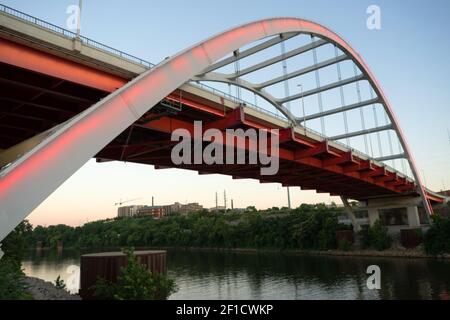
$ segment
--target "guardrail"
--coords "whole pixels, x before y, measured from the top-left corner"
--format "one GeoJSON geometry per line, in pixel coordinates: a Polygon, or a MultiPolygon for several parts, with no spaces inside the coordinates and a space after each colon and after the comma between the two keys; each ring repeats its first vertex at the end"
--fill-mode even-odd
{"type": "MultiPolygon", "coordinates": [[[[77,34],[73,32],[45,21],[9,7],[2,4],[0,4],[0,12],[5,13],[43,28],[59,34],[65,37],[73,39],[77,37],[77,34]]],[[[88,38],[84,36],[79,36],[80,41],[85,44],[107,52],[141,65],[147,68],[151,68],[155,65],[145,60],[124,52],[111,47],[88,38]]]]}
{"type": "Polygon", "coordinates": [[[265,109],[257,106],[256,105],[245,100],[241,99],[229,94],[210,86],[206,85],[206,84],[195,81],[189,81],[189,85],[190,84],[206,91],[208,91],[214,94],[222,97],[235,103],[244,105],[251,108],[265,113],[284,121],[288,120],[284,117],[271,111],[265,109]]]}

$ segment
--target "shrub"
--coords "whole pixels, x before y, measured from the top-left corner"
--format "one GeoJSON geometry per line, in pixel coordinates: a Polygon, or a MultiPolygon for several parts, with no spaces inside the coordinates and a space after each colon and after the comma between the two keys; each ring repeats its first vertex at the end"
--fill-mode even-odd
{"type": "Polygon", "coordinates": [[[442,217],[438,215],[432,217],[432,223],[429,230],[426,233],[424,237],[424,243],[425,249],[428,254],[438,255],[439,254],[450,253],[450,218],[446,217],[442,217]]]}
{"type": "Polygon", "coordinates": [[[340,239],[342,240],[339,240],[338,245],[338,249],[344,251],[350,251],[351,247],[351,243],[348,241],[344,239],[340,239]]]}
{"type": "Polygon", "coordinates": [[[161,274],[157,275],[149,272],[145,265],[141,264],[131,250],[123,250],[127,257],[127,265],[121,268],[117,283],[113,283],[104,279],[99,279],[94,286],[95,298],[103,300],[166,300],[170,295],[176,291],[176,287],[174,281],[161,274]]]}
{"type": "Polygon", "coordinates": [[[387,227],[383,226],[380,220],[378,220],[371,226],[363,227],[359,233],[361,241],[361,246],[364,248],[373,248],[377,250],[382,251],[387,249],[391,247],[392,243],[392,239],[388,233],[387,227]]]}
{"type": "Polygon", "coordinates": [[[360,239],[361,247],[364,249],[369,248],[371,247],[371,243],[370,239],[369,230],[370,226],[368,225],[363,225],[362,224],[361,229],[358,233],[358,235],[360,239]]]}
{"type": "Polygon", "coordinates": [[[26,252],[27,246],[27,242],[32,232],[32,227],[27,220],[24,220],[11,232],[8,235],[2,242],[2,249],[5,255],[5,258],[10,258],[19,261],[21,261],[26,252]]]}
{"type": "Polygon", "coordinates": [[[26,286],[24,280],[25,276],[21,268],[20,262],[15,259],[4,257],[0,260],[0,300],[17,300],[30,299],[31,297],[26,291],[26,286]]]}
{"type": "Polygon", "coordinates": [[[55,287],[58,289],[66,290],[64,289],[66,289],[66,285],[63,279],[62,280],[59,274],[55,281],[55,287]]]}

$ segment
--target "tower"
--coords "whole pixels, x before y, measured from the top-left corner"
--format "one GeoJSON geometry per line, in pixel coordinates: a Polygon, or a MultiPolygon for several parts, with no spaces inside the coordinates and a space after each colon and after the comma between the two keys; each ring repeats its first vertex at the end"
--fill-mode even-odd
{"type": "Polygon", "coordinates": [[[227,201],[226,190],[224,190],[224,208],[226,211],[227,207],[227,201]]]}
{"type": "Polygon", "coordinates": [[[215,207],[217,211],[218,208],[218,194],[216,190],[215,197],[215,207]]]}

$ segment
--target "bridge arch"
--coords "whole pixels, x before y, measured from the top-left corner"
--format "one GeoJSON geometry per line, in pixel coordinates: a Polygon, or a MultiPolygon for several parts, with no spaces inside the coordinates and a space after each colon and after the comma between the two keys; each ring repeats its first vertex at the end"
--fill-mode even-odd
{"type": "Polygon", "coordinates": [[[360,55],[346,42],[335,33],[320,24],[297,18],[274,18],[249,23],[226,31],[197,44],[164,61],[128,83],[91,107],[53,130],[40,142],[5,168],[0,173],[0,241],[4,237],[60,185],[108,143],[174,90],[194,77],[207,73],[214,64],[227,55],[252,42],[275,35],[295,33],[301,33],[314,35],[333,43],[350,57],[363,73],[363,77],[369,81],[384,107],[397,134],[415,179],[418,191],[422,197],[427,213],[431,215],[432,211],[413,158],[401,128],[388,100],[374,76],[360,55]]]}

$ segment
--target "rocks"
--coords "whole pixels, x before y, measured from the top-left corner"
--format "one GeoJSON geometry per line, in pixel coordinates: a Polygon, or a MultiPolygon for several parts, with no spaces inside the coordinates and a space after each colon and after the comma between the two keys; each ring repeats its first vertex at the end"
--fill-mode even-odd
{"type": "Polygon", "coordinates": [[[82,300],[78,295],[73,295],[63,289],[56,288],[54,284],[37,278],[31,277],[25,277],[25,283],[28,287],[27,291],[32,295],[33,299],[38,300],[82,300]]]}

